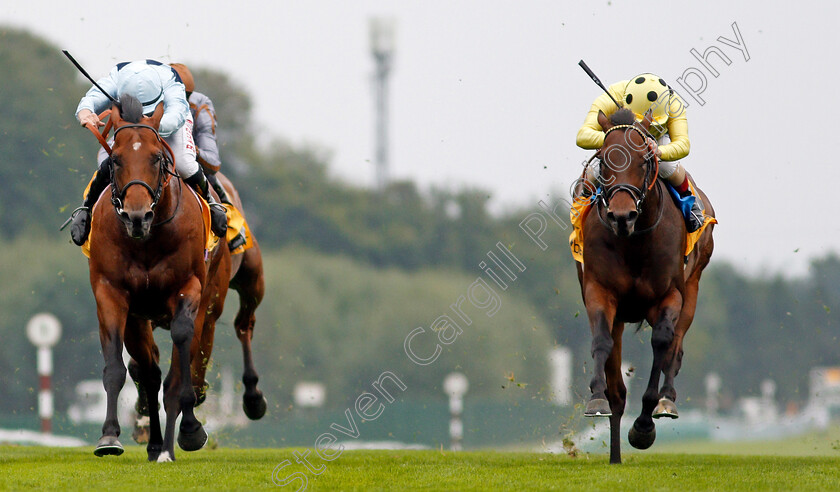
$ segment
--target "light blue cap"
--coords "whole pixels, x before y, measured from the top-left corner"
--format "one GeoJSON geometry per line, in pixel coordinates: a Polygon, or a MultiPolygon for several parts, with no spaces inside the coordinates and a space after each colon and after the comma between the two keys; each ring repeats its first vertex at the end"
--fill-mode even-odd
{"type": "Polygon", "coordinates": [[[163,85],[159,75],[155,69],[146,69],[137,72],[124,79],[118,89],[118,94],[128,94],[133,96],[139,100],[143,106],[143,113],[146,114],[152,113],[159,102],[163,101],[163,85]]]}

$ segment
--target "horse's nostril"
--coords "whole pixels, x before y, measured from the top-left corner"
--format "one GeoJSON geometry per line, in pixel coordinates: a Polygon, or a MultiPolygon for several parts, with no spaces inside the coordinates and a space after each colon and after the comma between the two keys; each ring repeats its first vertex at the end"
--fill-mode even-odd
{"type": "Polygon", "coordinates": [[[630,211],[628,214],[628,216],[627,220],[630,221],[635,221],[638,216],[638,212],[636,211],[630,211]]]}
{"type": "Polygon", "coordinates": [[[614,222],[616,221],[615,216],[613,212],[612,211],[608,211],[610,212],[607,212],[607,217],[609,221],[614,222]]]}
{"type": "Polygon", "coordinates": [[[152,220],[154,216],[154,212],[150,211],[149,211],[145,214],[144,219],[145,220],[143,221],[148,222],[152,220]]]}

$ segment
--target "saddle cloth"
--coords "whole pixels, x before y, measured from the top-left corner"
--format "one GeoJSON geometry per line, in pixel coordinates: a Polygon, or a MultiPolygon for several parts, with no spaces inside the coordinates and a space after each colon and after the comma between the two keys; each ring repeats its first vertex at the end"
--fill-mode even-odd
{"type": "MultiPolygon", "coordinates": [[[[587,216],[591,209],[594,201],[591,195],[587,197],[577,197],[572,204],[570,211],[570,219],[573,227],[573,231],[570,235],[569,240],[572,255],[577,262],[583,264],[583,232],[582,228],[587,216]]],[[[705,215],[705,207],[704,210],[704,224],[696,231],[686,234],[686,248],[683,256],[688,256],[693,250],[697,242],[708,225],[714,223],[718,222],[716,218],[705,215]]],[[[696,190],[689,180],[692,191],[696,196],[696,190]]]]}

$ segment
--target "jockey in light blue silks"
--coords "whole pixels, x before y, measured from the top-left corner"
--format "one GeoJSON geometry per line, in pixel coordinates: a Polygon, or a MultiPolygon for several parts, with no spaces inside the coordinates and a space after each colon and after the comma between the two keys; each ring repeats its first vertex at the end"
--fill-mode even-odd
{"type": "MultiPolygon", "coordinates": [[[[153,60],[143,60],[117,64],[107,76],[96,82],[106,92],[107,96],[94,85],[80,101],[76,111],[76,116],[82,127],[90,123],[97,127],[105,125],[97,116],[111,105],[108,95],[117,100],[124,94],[134,95],[143,105],[143,112],[147,115],[152,114],[159,103],[163,102],[164,110],[158,131],[173,150],[177,173],[211,205],[211,223],[214,234],[221,237],[225,235],[227,226],[224,207],[216,203],[209,189],[208,182],[196,159],[196,151],[192,133],[193,119],[189,109],[184,86],[178,74],[169,66],[153,60]]],[[[110,160],[103,148],[99,151],[99,166],[90,185],[82,207],[74,212],[71,228],[71,238],[78,246],[84,244],[90,232],[91,209],[110,182],[110,160]]]]}

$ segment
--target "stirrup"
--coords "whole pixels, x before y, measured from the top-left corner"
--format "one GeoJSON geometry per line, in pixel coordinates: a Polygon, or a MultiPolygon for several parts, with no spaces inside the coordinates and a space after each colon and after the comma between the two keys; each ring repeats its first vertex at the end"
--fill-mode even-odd
{"type": "Polygon", "coordinates": [[[73,211],[68,219],[60,226],[59,231],[63,231],[73,220],[81,211],[85,210],[89,212],[91,211],[90,207],[82,206],[77,208],[73,211]]]}
{"type": "Polygon", "coordinates": [[[218,202],[208,202],[211,213],[211,228],[214,234],[215,234],[219,237],[223,237],[227,231],[227,223],[226,208],[218,202]],[[223,226],[225,230],[221,230],[223,226]]]}
{"type": "Polygon", "coordinates": [[[246,244],[247,240],[244,227],[240,232],[233,240],[229,242],[228,246],[230,251],[232,252],[245,244],[246,244]]]}
{"type": "Polygon", "coordinates": [[[700,196],[694,195],[695,199],[686,215],[686,225],[688,233],[692,233],[701,228],[705,221],[705,217],[703,211],[703,205],[700,196]]]}
{"type": "Polygon", "coordinates": [[[698,210],[696,214],[693,209],[689,214],[689,216],[685,218],[687,232],[692,233],[700,229],[705,221],[704,215],[698,210]]]}

